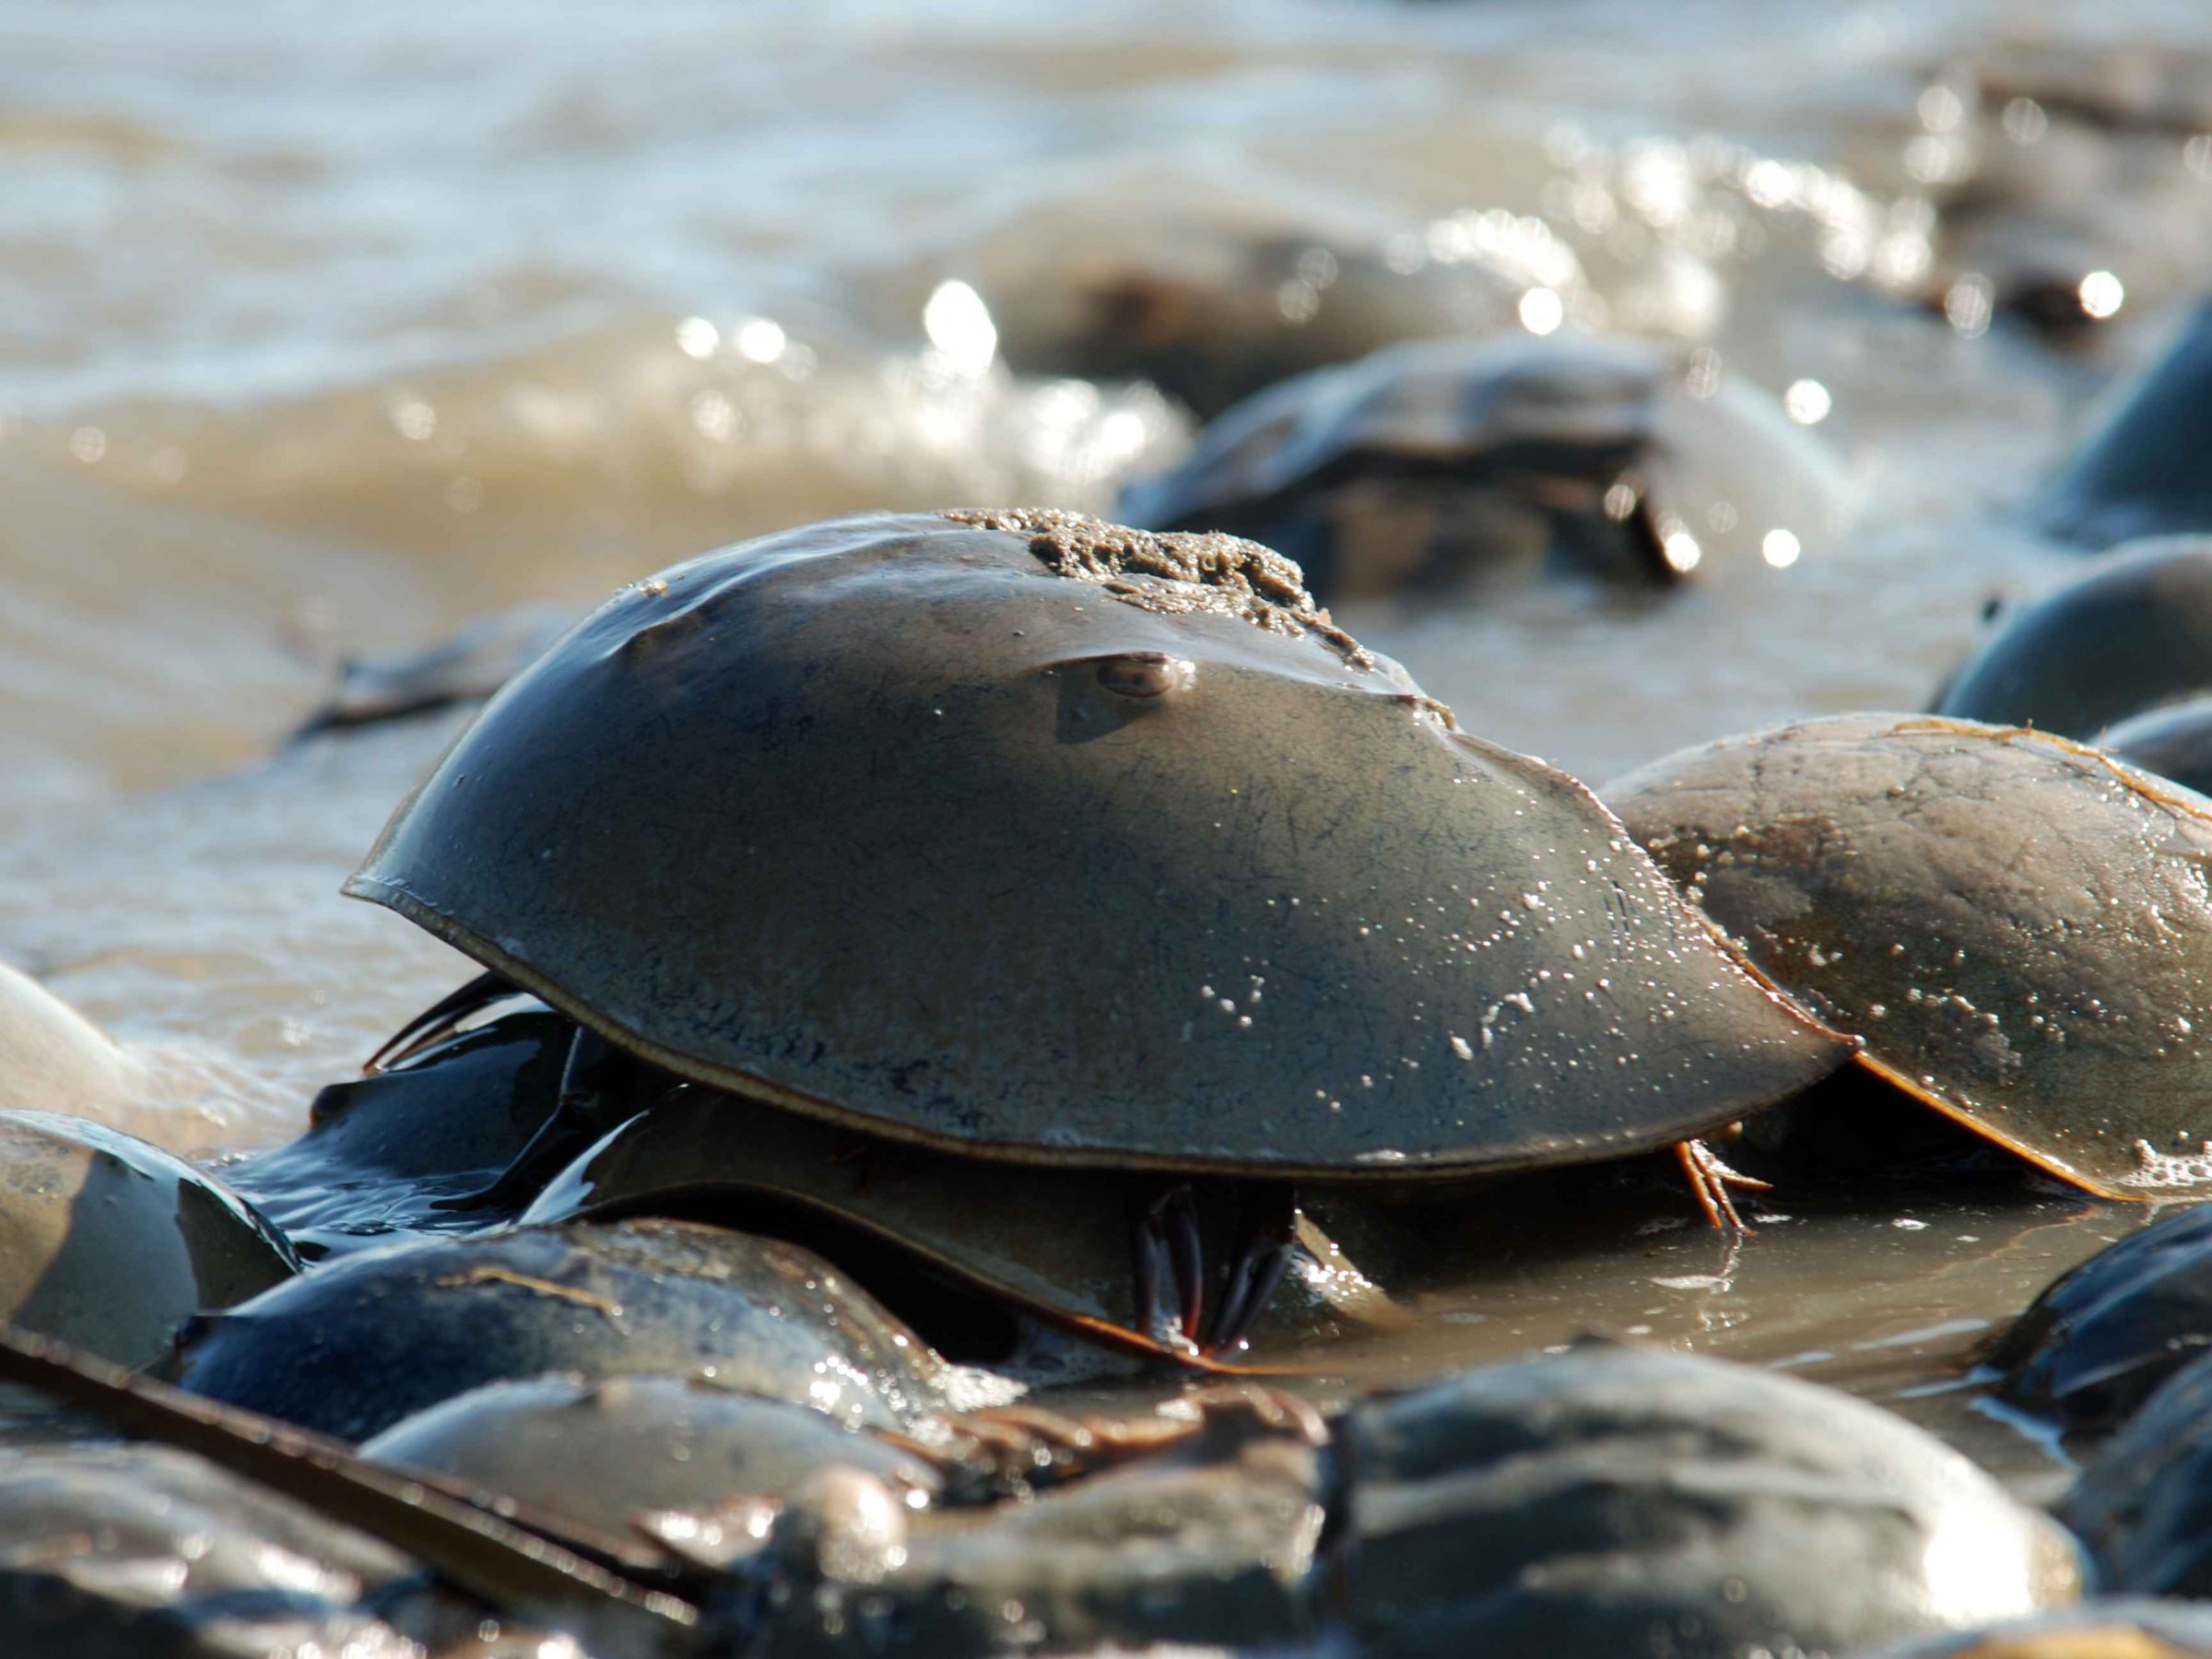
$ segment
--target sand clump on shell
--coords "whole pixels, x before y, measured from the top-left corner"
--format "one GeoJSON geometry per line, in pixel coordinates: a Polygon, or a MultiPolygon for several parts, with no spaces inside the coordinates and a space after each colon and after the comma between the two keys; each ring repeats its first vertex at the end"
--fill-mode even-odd
{"type": "Polygon", "coordinates": [[[1157,533],[1112,524],[1073,512],[1045,508],[947,511],[945,519],[981,528],[1030,535],[1030,550],[1056,574],[1097,584],[1118,600],[1166,616],[1204,610],[1240,617],[1266,630],[1297,637],[1310,631],[1333,648],[1355,669],[1372,670],[1376,660],[1312,597],[1297,562],[1256,542],[1217,532],[1157,533]]]}

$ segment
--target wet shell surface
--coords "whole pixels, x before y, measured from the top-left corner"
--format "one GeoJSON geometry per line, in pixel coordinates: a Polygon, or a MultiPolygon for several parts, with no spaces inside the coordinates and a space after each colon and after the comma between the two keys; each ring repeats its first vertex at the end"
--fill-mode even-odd
{"type": "Polygon", "coordinates": [[[265,1654],[325,1654],[394,1659],[429,1651],[470,1653],[473,1659],[580,1659],[580,1649],[514,1623],[500,1639],[462,1648],[486,1621],[485,1606],[429,1581],[418,1561],[374,1537],[182,1452],[155,1445],[0,1448],[0,1627],[10,1659],[262,1659],[265,1654]]]}
{"type": "Polygon", "coordinates": [[[609,1376],[591,1382],[563,1376],[488,1383],[410,1417],[371,1439],[361,1451],[374,1461],[449,1475],[586,1528],[618,1536],[632,1518],[653,1510],[713,1508],[735,1495],[784,1493],[814,1471],[843,1465],[901,1488],[934,1492],[935,1473],[914,1456],[806,1405],[767,1398],[713,1382],[669,1376],[609,1376]]]}
{"type": "Polygon", "coordinates": [[[229,1179],[310,1253],[336,1253],[363,1247],[398,1230],[438,1230],[481,1224],[484,1217],[439,1207],[453,1197],[479,1191],[524,1149],[553,1108],[574,1031],[571,1022],[533,1003],[437,1042],[399,1065],[326,1086],[311,1102],[308,1129],[296,1141],[229,1166],[229,1179]]]}
{"type": "Polygon", "coordinates": [[[1937,713],[2007,725],[2026,724],[2088,742],[2106,727],[2151,708],[2212,689],[2212,538],[2178,537],[2152,540],[2099,560],[2092,570],[2007,618],[1951,677],[1937,700],[1937,713]]]}
{"type": "Polygon", "coordinates": [[[1677,1354],[1593,1344],[1572,1353],[1469,1372],[1401,1396],[1356,1406],[1336,1427],[1358,1471],[1359,1557],[1352,1570],[1353,1616],[1364,1654],[1540,1653],[1584,1658],[1655,1653],[1831,1653],[1980,1619],[2016,1616],[2074,1601],[2082,1586],[2077,1551],[2061,1529],[2006,1493],[1967,1459],[1884,1410],[1839,1392],[1771,1371],[1677,1354]]]}
{"type": "Polygon", "coordinates": [[[2041,525],[2053,535],[2099,548],[2140,536],[2212,531],[2212,481],[2203,461],[2212,439],[2212,306],[2201,306],[2159,359],[2127,391],[2063,472],[2052,482],[2040,503],[2041,525]]]}
{"type": "Polygon", "coordinates": [[[766,1396],[808,1404],[848,1424],[906,1429],[940,1406],[947,1369],[918,1337],[810,1253],[783,1243],[680,1222],[640,1220],[387,1246],[351,1256],[223,1314],[194,1323],[176,1363],[177,1381],[191,1391],[349,1440],[364,1439],[422,1409],[484,1383],[564,1371],[589,1379],[630,1372],[703,1376],[766,1396]]]}
{"type": "Polygon", "coordinates": [[[2104,1582],[2113,1590],[2201,1598],[2212,1592],[2212,1368],[2206,1367],[2201,1325],[2186,1343],[2192,1359],[2156,1390],[2088,1466],[2057,1507],[2061,1517],[2085,1540],[2104,1568],[2104,1582]]]}
{"type": "Polygon", "coordinates": [[[1666,582],[1735,564],[1785,566],[1845,526],[1850,492],[1841,469],[1813,436],[1788,424],[1778,402],[1732,382],[1691,390],[1677,355],[1629,342],[1515,336],[1411,342],[1274,385],[1219,418],[1174,472],[1131,487],[1120,507],[1130,521],[1165,530],[1225,530],[1277,546],[1301,562],[1317,591],[1335,600],[1455,583],[1552,564],[1632,582],[1666,582]]]}
{"type": "Polygon", "coordinates": [[[164,1354],[180,1326],[199,1309],[226,1307],[288,1280],[299,1265],[290,1247],[268,1222],[221,1184],[161,1149],[88,1120],[36,1112],[0,1111],[0,1319],[128,1366],[145,1365],[164,1354]]]}
{"type": "Polygon", "coordinates": [[[2117,723],[2098,736],[2097,746],[2120,759],[2202,794],[2212,789],[2212,697],[2196,697],[2149,711],[2117,723]]]}
{"type": "Polygon", "coordinates": [[[2167,1217],[2102,1250],[2048,1286],[1993,1349],[1989,1361],[2003,1373],[2000,1391],[2010,1401],[2077,1428],[2095,1429],[2118,1423],[2165,1381],[2203,1349],[2212,1330],[2212,1207],[2198,1206],[2167,1217]]]}
{"type": "Polygon", "coordinates": [[[1038,1649],[1071,1652],[1172,1641],[1302,1653],[1332,1628],[1362,1655],[1540,1654],[1565,1659],[1738,1659],[1748,1653],[1827,1653],[2070,1604],[2082,1585],[2079,1553],[2065,1532],[1922,1430],[1841,1393],[1751,1367],[1610,1346],[1472,1372],[1348,1409],[1312,1439],[1200,1406],[1206,1430],[1166,1452],[976,1515],[924,1511],[908,1522],[888,1492],[831,1507],[797,1499],[779,1520],[769,1551],[796,1568],[829,1556],[864,1568],[823,1571],[820,1594],[790,1596],[773,1651],[829,1654],[858,1607],[875,1605],[884,1654],[971,1652],[990,1646],[992,1611],[1018,1603],[1038,1649]],[[782,1548],[784,1524],[801,1518],[807,1552],[782,1548]]]}
{"type": "Polygon", "coordinates": [[[1606,794],[1635,835],[1764,971],[1830,1021],[1865,1039],[1863,1063],[1939,1110],[2074,1183],[2112,1197],[2168,1196],[2212,1178],[2212,802],[2056,737],[1943,719],[1855,714],[1784,726],[1681,752],[1618,781],[1606,794]]]}
{"type": "Polygon", "coordinates": [[[731,1091],[952,1150],[1065,1164],[1399,1175],[1594,1159],[1668,1145],[1794,1091],[1841,1065],[1848,1047],[1753,980],[1696,919],[1592,794],[1562,773],[1466,735],[1394,665],[1370,656],[1316,609],[1288,560],[1230,537],[1159,537],[1043,511],[842,520],[743,545],[624,591],[504,690],[397,815],[348,891],[390,906],[651,1061],[731,1091]]]}

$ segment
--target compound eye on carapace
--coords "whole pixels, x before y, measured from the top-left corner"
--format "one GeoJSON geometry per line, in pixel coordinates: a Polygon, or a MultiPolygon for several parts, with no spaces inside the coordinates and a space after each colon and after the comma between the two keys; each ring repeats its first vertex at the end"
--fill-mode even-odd
{"type": "Polygon", "coordinates": [[[1116,695],[1140,700],[1152,699],[1190,688],[1195,682],[1195,665],[1189,660],[1157,652],[1135,652],[1098,658],[1095,670],[1099,685],[1116,695]]]}

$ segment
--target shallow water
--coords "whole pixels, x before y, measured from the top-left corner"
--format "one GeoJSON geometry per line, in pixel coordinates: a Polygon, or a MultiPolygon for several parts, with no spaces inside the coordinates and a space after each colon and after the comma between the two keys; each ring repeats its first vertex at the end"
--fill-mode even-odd
{"type": "MultiPolygon", "coordinates": [[[[1948,65],[1983,42],[2028,30],[2203,47],[2201,8],[2141,0],[2095,10],[1973,4],[1634,6],[1133,4],[1063,17],[1009,4],[559,6],[241,10],[12,0],[0,13],[0,950],[108,1026],[152,1068],[127,1127],[210,1155],[285,1137],[312,1091],[465,971],[457,957],[335,888],[453,726],[437,719],[306,746],[248,772],[318,701],[339,656],[420,642],[483,608],[533,600],[571,606],[718,542],[841,511],[1014,500],[1104,508],[1121,479],[1173,460],[1193,422],[1154,390],[1025,371],[1070,315],[1067,297],[1130,257],[1203,275],[1249,236],[1288,235],[1467,274],[1466,326],[1600,325],[1708,349],[1707,372],[1791,402],[1843,472],[1858,524],[1782,569],[1737,568],[1654,604],[1559,583],[1451,606],[1364,605],[1341,618],[1456,707],[1464,725],[1600,782],[1683,743],[1812,712],[1921,706],[1994,594],[2026,592],[2069,566],[2009,515],[2107,382],[2157,347],[2212,225],[2212,161],[2174,135],[2143,146],[2119,190],[2080,190],[2126,302],[2075,351],[1902,301],[1939,262],[1928,202],[1991,130],[1990,174],[2032,186],[2079,160],[2074,136],[1962,120],[1948,65]]],[[[2141,1218],[2030,1185],[1797,1203],[1736,1253],[1688,1225],[1617,1239],[1568,1223],[1546,1253],[1438,1263],[1414,1334],[1332,1350],[1325,1366],[1372,1382],[1521,1352],[1603,1327],[1793,1368],[1892,1401],[2032,1486],[2053,1466],[2032,1439],[1948,1386],[1981,1339],[2053,1274],[2141,1218]]]]}

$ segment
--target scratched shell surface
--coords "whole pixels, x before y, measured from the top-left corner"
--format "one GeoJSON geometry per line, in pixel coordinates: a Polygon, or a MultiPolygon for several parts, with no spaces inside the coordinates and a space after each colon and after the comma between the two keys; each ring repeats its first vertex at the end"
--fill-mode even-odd
{"type": "MultiPolygon", "coordinates": [[[[1067,577],[1046,561],[1154,538],[1041,512],[994,529],[935,515],[851,519],[767,538],[688,563],[617,595],[500,695],[396,816],[348,891],[389,905],[635,1051],[703,1081],[900,1137],[1041,1162],[1401,1173],[1606,1158],[1696,1135],[1831,1071],[1846,1050],[1743,971],[1585,789],[1559,771],[1461,734],[1394,665],[1371,659],[1307,608],[1129,571],[1067,577]]],[[[1251,545],[1210,539],[1219,555],[1296,570],[1251,545]]]]}
{"type": "Polygon", "coordinates": [[[1637,837],[1772,978],[1867,1045],[1862,1060],[1950,1115],[2077,1183],[2109,1195],[2152,1199],[2212,1179],[2212,801],[2054,736],[1932,718],[1854,714],[1781,727],[1680,752],[1618,782],[1606,796],[1637,837]]]}

